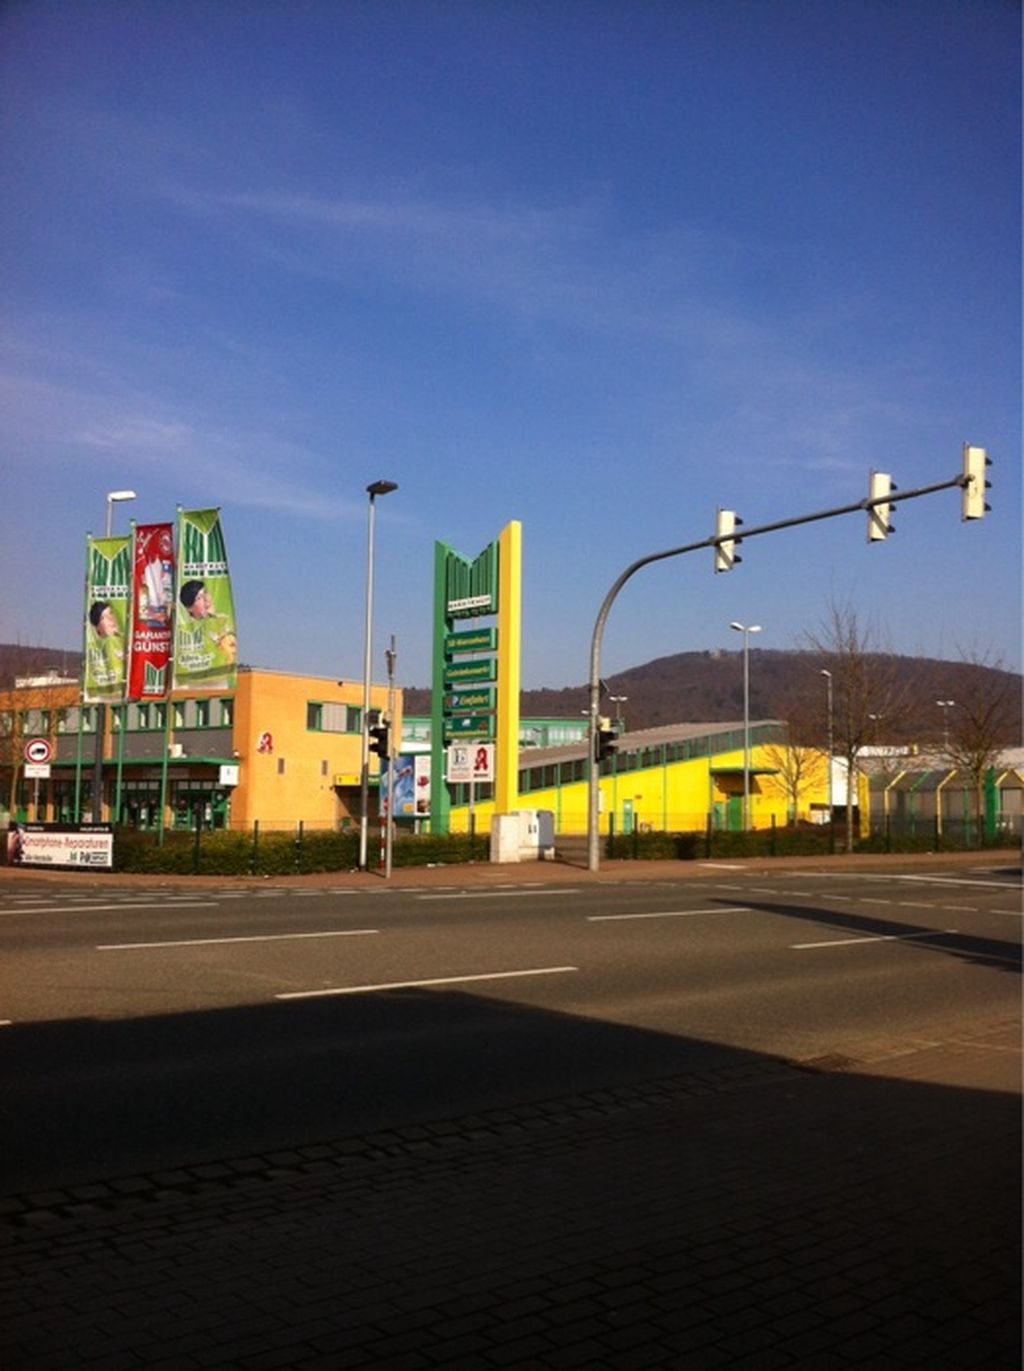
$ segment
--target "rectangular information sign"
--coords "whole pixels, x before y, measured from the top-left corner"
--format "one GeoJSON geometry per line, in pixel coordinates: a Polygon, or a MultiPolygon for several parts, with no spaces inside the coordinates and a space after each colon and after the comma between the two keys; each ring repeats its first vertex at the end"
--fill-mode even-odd
{"type": "Polygon", "coordinates": [[[479,689],[462,691],[446,695],[444,703],[444,707],[447,712],[456,713],[468,711],[493,710],[495,706],[495,690],[490,687],[484,687],[479,689]]]}
{"type": "Polygon", "coordinates": [[[491,742],[477,744],[453,744],[447,751],[447,779],[449,783],[492,782],[494,778],[494,746],[491,742]]]}
{"type": "Polygon", "coordinates": [[[496,677],[496,662],[492,659],[456,664],[447,664],[444,673],[446,686],[458,685],[464,682],[493,681],[496,677]]]}
{"type": "Polygon", "coordinates": [[[494,725],[494,716],[478,716],[469,715],[446,718],[444,728],[445,738],[488,738],[492,736],[494,725]]]}
{"type": "Polygon", "coordinates": [[[113,833],[110,825],[98,824],[73,825],[69,824],[15,823],[8,828],[6,848],[7,865],[30,866],[54,866],[111,870],[113,863],[113,833]]]}
{"type": "Polygon", "coordinates": [[[482,629],[453,633],[446,636],[444,640],[444,650],[447,655],[452,655],[470,652],[485,652],[497,650],[497,628],[491,627],[482,629]]]}

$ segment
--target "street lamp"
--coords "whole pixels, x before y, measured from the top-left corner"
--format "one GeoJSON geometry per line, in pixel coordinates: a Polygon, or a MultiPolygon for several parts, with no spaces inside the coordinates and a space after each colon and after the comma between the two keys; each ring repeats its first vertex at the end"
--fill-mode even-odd
{"type": "MultiPolygon", "coordinates": [[[[106,724],[106,707],[102,702],[96,705],[96,720],[92,799],[92,822],[98,824],[102,822],[103,776],[106,724]]],[[[130,490],[107,492],[105,514],[105,536],[110,539],[112,532],[113,504],[136,499],[136,493],[130,490]]]]}
{"type": "Polygon", "coordinates": [[[112,507],[114,503],[130,501],[136,498],[136,492],[129,490],[122,490],[108,493],[106,497],[106,513],[105,536],[110,537],[112,529],[112,507]]]}
{"type": "Polygon", "coordinates": [[[749,720],[749,635],[762,631],[760,625],[747,626],[737,622],[730,622],[730,628],[743,634],[743,682],[744,704],[744,778],[743,801],[743,830],[748,832],[750,813],[750,743],[749,720]]]}
{"type": "Polygon", "coordinates": [[[375,503],[377,497],[386,495],[398,489],[397,483],[385,480],[378,480],[365,487],[369,496],[368,515],[368,541],[364,649],[363,698],[361,733],[361,806],[359,864],[361,870],[367,870],[369,783],[369,711],[370,707],[374,548],[375,503]]]}
{"type": "MultiPolygon", "coordinates": [[[[622,714],[620,706],[628,701],[628,697],[624,695],[609,695],[608,698],[610,702],[615,704],[616,708],[615,716],[617,725],[622,725],[622,714]]],[[[619,731],[622,731],[620,727],[619,731]]]]}
{"type": "Polygon", "coordinates": [[[944,741],[944,751],[948,761],[949,741],[948,710],[955,706],[956,701],[949,699],[947,700],[938,700],[934,703],[942,710],[944,741]]]}
{"type": "Polygon", "coordinates": [[[834,812],[833,771],[834,735],[833,691],[833,681],[832,672],[823,668],[820,673],[826,679],[827,695],[827,726],[828,748],[828,795],[830,842],[830,852],[834,847],[834,812]]]}

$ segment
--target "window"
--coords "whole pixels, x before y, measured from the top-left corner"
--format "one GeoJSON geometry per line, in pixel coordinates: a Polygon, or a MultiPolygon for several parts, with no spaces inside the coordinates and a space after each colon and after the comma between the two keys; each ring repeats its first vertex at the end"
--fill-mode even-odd
{"type": "Polygon", "coordinates": [[[210,701],[205,699],[194,701],[195,709],[195,726],[203,728],[209,727],[210,723],[210,701]]]}
{"type": "Polygon", "coordinates": [[[277,763],[277,775],[285,775],[285,758],[278,758],[277,763]]]}
{"type": "Polygon", "coordinates": [[[361,729],[361,708],[336,702],[319,703],[310,701],[307,705],[307,729],[333,733],[359,733],[361,729]]]}
{"type": "Polygon", "coordinates": [[[158,703],[153,706],[153,727],[157,729],[162,729],[166,726],[167,718],[167,705],[164,703],[158,703]]]}
{"type": "Polygon", "coordinates": [[[183,701],[174,702],[173,709],[173,725],[175,729],[182,729],[186,727],[186,715],[187,703],[183,701]]]}
{"type": "Polygon", "coordinates": [[[234,699],[229,697],[220,700],[220,723],[222,727],[231,727],[233,724],[233,709],[234,699]]]}
{"type": "Polygon", "coordinates": [[[148,730],[151,726],[151,705],[141,703],[136,706],[136,726],[138,730],[148,730]]]}

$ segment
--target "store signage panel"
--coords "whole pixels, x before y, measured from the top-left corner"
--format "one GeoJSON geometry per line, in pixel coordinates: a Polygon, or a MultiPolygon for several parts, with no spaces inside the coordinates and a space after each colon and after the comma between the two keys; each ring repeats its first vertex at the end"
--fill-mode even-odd
{"type": "Polygon", "coordinates": [[[494,687],[484,687],[479,689],[462,691],[446,695],[444,705],[446,712],[455,714],[470,711],[489,711],[494,709],[496,693],[494,687]]]}
{"type": "Polygon", "coordinates": [[[497,650],[497,629],[493,627],[449,634],[444,641],[444,650],[446,655],[453,655],[471,652],[488,652],[497,650]]]}
{"type": "Polygon", "coordinates": [[[445,669],[445,686],[457,686],[464,682],[490,682],[496,679],[497,663],[491,659],[457,664],[448,664],[445,669]]]}

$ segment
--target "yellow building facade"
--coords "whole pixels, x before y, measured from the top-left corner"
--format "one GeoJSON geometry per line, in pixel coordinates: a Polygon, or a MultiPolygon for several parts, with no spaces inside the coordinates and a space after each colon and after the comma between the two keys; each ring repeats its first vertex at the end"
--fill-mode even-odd
{"type": "MultiPolygon", "coordinates": [[[[738,831],[742,826],[745,769],[748,776],[750,827],[763,828],[794,822],[828,822],[828,756],[821,750],[788,748],[785,726],[776,720],[751,723],[749,756],[744,747],[743,724],[676,725],[623,735],[612,758],[602,764],[599,788],[601,832],[624,833],[639,831],[703,831],[709,823],[718,831],[738,831]]],[[[587,748],[583,745],[520,752],[519,808],[551,811],[557,834],[584,834],[587,828],[587,748]]],[[[489,826],[494,808],[485,789],[469,803],[468,787],[458,787],[451,815],[452,831],[482,830],[489,826]]]]}

